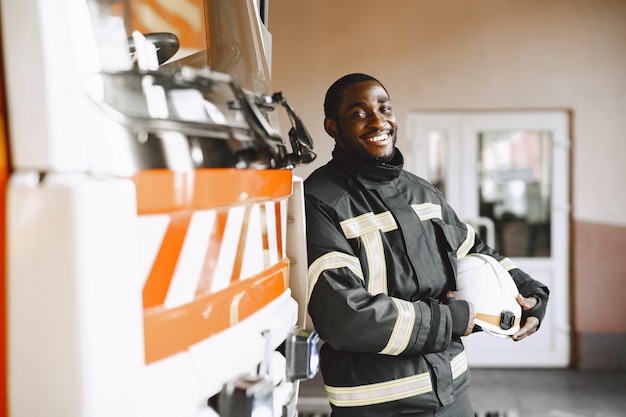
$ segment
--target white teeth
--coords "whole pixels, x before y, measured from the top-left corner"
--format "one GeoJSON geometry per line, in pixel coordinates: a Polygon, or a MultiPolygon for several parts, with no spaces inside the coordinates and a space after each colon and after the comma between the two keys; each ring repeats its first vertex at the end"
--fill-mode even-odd
{"type": "Polygon", "coordinates": [[[377,136],[369,138],[368,137],[368,141],[373,142],[377,142],[385,140],[388,138],[388,135],[384,135],[380,136],[377,136]]]}

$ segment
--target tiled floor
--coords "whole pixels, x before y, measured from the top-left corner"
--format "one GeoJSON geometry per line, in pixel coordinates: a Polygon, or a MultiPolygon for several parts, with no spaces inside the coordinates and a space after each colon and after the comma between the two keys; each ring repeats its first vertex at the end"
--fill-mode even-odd
{"type": "MultiPolygon", "coordinates": [[[[482,369],[472,369],[470,392],[477,417],[626,417],[626,371],[614,372],[596,371],[579,371],[567,369],[522,369],[518,370],[482,369]]],[[[323,416],[330,411],[323,389],[323,384],[319,376],[313,380],[301,383],[299,402],[299,409],[302,416],[323,416]]]]}

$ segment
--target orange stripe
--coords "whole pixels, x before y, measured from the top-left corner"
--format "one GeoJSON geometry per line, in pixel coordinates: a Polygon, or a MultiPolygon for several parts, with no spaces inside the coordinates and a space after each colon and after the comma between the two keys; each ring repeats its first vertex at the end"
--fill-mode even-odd
{"type": "MultiPolygon", "coordinates": [[[[270,251],[269,239],[268,228],[267,213],[265,204],[261,204],[260,207],[261,224],[262,232],[262,246],[265,253],[270,251]]],[[[264,262],[264,267],[267,267],[270,258],[266,255],[264,262]]]]}
{"type": "Polygon", "coordinates": [[[196,290],[196,296],[198,296],[209,292],[212,284],[213,278],[218,260],[228,215],[228,211],[219,211],[216,216],[215,225],[209,239],[209,243],[201,271],[197,289],[196,290]]]}
{"type": "Polygon", "coordinates": [[[283,252],[282,231],[282,224],[281,207],[280,202],[276,202],[275,205],[276,226],[277,240],[277,244],[279,257],[281,257],[283,252]]]}
{"type": "Polygon", "coordinates": [[[206,295],[182,306],[168,310],[164,310],[160,307],[148,308],[144,310],[145,362],[150,363],[186,350],[193,345],[232,326],[230,311],[234,298],[243,293],[239,301],[236,317],[241,321],[255,313],[282,294],[287,288],[289,269],[289,260],[285,258],[272,267],[252,278],[237,282],[225,289],[216,293],[206,295]]]}
{"type": "MultiPolygon", "coordinates": [[[[483,313],[476,313],[476,318],[485,322],[493,325],[497,327],[500,327],[501,320],[501,316],[497,315],[491,315],[483,313]]],[[[516,318],[514,322],[514,326],[516,326],[520,325],[521,319],[522,318],[516,318]]]]}
{"type": "MultiPolygon", "coordinates": [[[[132,13],[133,28],[143,33],[159,32],[164,30],[157,22],[143,21],[139,18],[139,6],[142,4],[149,7],[170,25],[174,26],[182,48],[206,49],[205,28],[205,18],[202,19],[202,27],[196,30],[186,18],[172,14],[155,1],[143,0],[145,1],[134,1],[130,4],[134,6],[132,13]]],[[[197,7],[201,14],[203,10],[203,0],[186,0],[197,7]]]]}
{"type": "Polygon", "coordinates": [[[138,210],[138,214],[147,214],[166,213],[179,210],[188,209],[193,210],[223,207],[267,200],[276,200],[288,197],[292,191],[292,172],[288,170],[279,170],[271,169],[265,170],[216,168],[196,169],[192,172],[175,172],[165,169],[157,169],[141,171],[132,177],[136,187],[138,210]]]}
{"type": "Polygon", "coordinates": [[[245,210],[242,227],[240,233],[239,240],[233,267],[233,271],[231,277],[231,282],[233,282],[240,279],[241,271],[243,263],[245,252],[245,248],[247,241],[247,237],[249,226],[251,214],[251,206],[247,206],[245,210]]]}
{"type": "Polygon", "coordinates": [[[163,304],[167,294],[185,238],[191,219],[192,212],[173,213],[158,253],[143,290],[143,303],[145,309],[163,304]]]}

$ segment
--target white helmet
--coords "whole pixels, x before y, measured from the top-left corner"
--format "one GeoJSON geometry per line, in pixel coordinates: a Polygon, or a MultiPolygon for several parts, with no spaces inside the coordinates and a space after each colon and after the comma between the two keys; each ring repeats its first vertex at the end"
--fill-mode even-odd
{"type": "Polygon", "coordinates": [[[457,276],[456,280],[458,290],[453,292],[456,298],[473,303],[476,315],[475,324],[480,326],[483,330],[492,335],[505,338],[509,337],[518,331],[520,327],[522,309],[516,298],[519,292],[511,276],[500,264],[497,260],[490,256],[481,254],[470,254],[457,261],[457,276]]]}

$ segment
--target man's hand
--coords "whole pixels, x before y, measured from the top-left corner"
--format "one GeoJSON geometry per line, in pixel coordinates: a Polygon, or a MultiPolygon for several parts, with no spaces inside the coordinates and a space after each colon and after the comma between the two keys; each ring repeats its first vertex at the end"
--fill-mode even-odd
{"type": "MultiPolygon", "coordinates": [[[[531,335],[536,332],[538,328],[540,323],[538,318],[531,316],[526,319],[525,325],[511,337],[515,341],[520,341],[526,337],[531,335]]],[[[537,303],[537,299],[534,297],[526,298],[519,294],[517,295],[517,301],[521,306],[524,311],[526,311],[534,307],[537,303]]]]}

